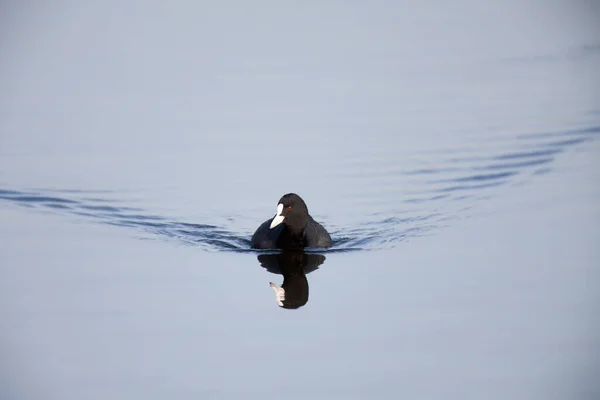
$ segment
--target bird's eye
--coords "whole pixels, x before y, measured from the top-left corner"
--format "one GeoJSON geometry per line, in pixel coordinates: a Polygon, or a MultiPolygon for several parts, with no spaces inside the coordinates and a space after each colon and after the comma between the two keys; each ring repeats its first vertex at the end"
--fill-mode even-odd
{"type": "Polygon", "coordinates": [[[290,206],[287,206],[287,210],[291,210],[292,208],[291,204],[290,206]]]}

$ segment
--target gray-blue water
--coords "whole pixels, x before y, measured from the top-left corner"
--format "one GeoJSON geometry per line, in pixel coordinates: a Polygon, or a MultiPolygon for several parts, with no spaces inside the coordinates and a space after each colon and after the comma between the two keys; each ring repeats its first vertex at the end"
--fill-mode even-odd
{"type": "Polygon", "coordinates": [[[204,2],[28,4],[3,5],[0,20],[0,399],[441,399],[600,399],[600,302],[600,31],[597,1],[507,1],[496,4],[463,0],[457,2],[232,2],[213,5],[204,2]],[[279,198],[290,191],[305,198],[312,216],[330,231],[334,248],[291,255],[250,251],[249,238],[258,225],[273,215],[279,198]],[[286,301],[280,301],[272,287],[284,286],[286,301]]]}

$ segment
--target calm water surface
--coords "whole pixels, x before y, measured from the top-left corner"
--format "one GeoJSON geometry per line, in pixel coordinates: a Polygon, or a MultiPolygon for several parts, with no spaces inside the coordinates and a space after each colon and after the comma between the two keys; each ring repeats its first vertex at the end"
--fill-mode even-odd
{"type": "Polygon", "coordinates": [[[599,329],[600,147],[600,35],[598,6],[585,2],[507,2],[495,5],[464,1],[450,5],[413,2],[354,4],[233,3],[226,5],[109,6],[99,1],[53,7],[11,6],[1,18],[0,109],[0,399],[130,399],[135,398],[270,399],[436,398],[591,399],[600,397],[599,329]],[[297,192],[306,200],[311,214],[331,232],[335,245],[329,250],[280,254],[249,250],[249,238],[259,224],[274,214],[278,198],[286,192],[297,192]]]}

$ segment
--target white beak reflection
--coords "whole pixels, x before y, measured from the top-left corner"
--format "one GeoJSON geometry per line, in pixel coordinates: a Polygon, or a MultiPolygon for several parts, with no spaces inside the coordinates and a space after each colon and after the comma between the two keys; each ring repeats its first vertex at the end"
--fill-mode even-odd
{"type": "Polygon", "coordinates": [[[285,291],[283,288],[272,282],[270,282],[270,285],[273,289],[275,293],[275,296],[277,304],[281,307],[283,307],[283,302],[285,299],[285,291]]]}

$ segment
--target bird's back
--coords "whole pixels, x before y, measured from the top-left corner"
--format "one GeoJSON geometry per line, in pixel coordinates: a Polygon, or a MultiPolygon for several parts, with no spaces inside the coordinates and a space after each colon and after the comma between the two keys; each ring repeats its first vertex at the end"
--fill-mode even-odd
{"type": "Polygon", "coordinates": [[[305,232],[306,247],[315,248],[327,248],[332,246],[332,240],[328,232],[322,225],[317,222],[309,215],[309,220],[306,227],[305,232]]]}

